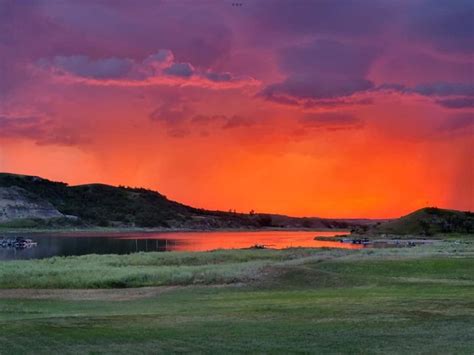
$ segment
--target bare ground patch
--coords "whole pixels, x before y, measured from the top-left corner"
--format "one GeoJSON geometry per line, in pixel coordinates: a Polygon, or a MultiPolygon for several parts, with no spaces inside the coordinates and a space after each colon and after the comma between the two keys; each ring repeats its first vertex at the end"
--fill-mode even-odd
{"type": "Polygon", "coordinates": [[[163,293],[168,292],[182,286],[160,286],[156,287],[129,288],[117,289],[0,289],[0,299],[48,299],[71,300],[95,300],[118,301],[123,301],[147,298],[153,298],[158,296],[163,293]]]}

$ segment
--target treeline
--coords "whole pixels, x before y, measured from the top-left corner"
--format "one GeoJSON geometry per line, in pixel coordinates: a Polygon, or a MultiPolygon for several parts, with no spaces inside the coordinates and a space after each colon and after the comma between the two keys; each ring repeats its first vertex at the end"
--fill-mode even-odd
{"type": "Polygon", "coordinates": [[[0,186],[6,187],[15,186],[20,187],[38,198],[48,201],[60,212],[66,216],[64,219],[22,221],[27,224],[40,227],[62,226],[66,225],[79,226],[126,227],[155,227],[201,229],[234,228],[348,228],[348,224],[340,221],[316,218],[302,218],[256,213],[253,209],[248,213],[239,213],[234,210],[228,212],[207,210],[190,207],[168,199],[158,192],[146,189],[121,186],[117,187],[101,184],[92,184],[76,186],[69,186],[65,183],[50,181],[39,177],[0,173],[0,186]]]}
{"type": "Polygon", "coordinates": [[[255,214],[230,213],[193,208],[167,199],[164,195],[154,191],[142,188],[134,188],[122,186],[116,187],[100,184],[74,186],[35,177],[9,174],[0,174],[0,186],[16,186],[22,188],[38,198],[46,200],[52,204],[58,211],[67,216],[73,216],[78,218],[69,218],[46,220],[32,219],[14,223],[27,227],[46,227],[70,225],[79,226],[89,225],[106,227],[110,226],[163,227],[189,227],[212,228],[227,227],[231,228],[242,227],[269,227],[273,225],[271,216],[255,214]]]}

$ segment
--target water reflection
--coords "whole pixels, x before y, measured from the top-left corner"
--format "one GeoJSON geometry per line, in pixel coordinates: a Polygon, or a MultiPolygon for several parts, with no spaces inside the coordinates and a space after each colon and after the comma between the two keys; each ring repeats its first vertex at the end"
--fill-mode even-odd
{"type": "MultiPolygon", "coordinates": [[[[219,249],[234,249],[249,248],[255,245],[262,245],[269,248],[280,249],[295,247],[313,247],[318,248],[327,247],[348,248],[352,249],[361,247],[356,245],[338,243],[340,242],[313,240],[317,236],[331,236],[344,234],[348,231],[268,231],[246,232],[220,232],[193,232],[169,233],[167,240],[173,243],[166,250],[189,251],[205,251],[219,249]]],[[[132,239],[142,240],[151,238],[147,234],[118,237],[125,240],[132,239]]]]}
{"type": "Polygon", "coordinates": [[[36,246],[28,248],[0,248],[0,260],[44,258],[54,256],[65,256],[91,254],[126,254],[135,252],[160,251],[204,251],[218,249],[232,249],[249,248],[258,244],[266,247],[278,249],[293,247],[310,247],[317,248],[328,247],[358,249],[363,247],[362,245],[348,244],[330,241],[313,240],[317,236],[332,236],[347,233],[346,231],[274,231],[252,232],[222,232],[217,232],[143,232],[91,233],[87,232],[63,233],[40,233],[22,234],[15,237],[27,239],[37,242],[36,246]]]}

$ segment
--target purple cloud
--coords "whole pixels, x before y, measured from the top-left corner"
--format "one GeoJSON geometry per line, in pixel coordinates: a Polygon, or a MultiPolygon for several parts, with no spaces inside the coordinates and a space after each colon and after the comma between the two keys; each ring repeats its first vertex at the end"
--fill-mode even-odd
{"type": "Polygon", "coordinates": [[[397,15],[393,10],[397,6],[391,2],[382,2],[373,0],[359,1],[343,1],[321,0],[314,1],[298,0],[289,1],[285,0],[270,0],[257,2],[253,10],[256,20],[274,33],[278,33],[298,35],[311,34],[332,34],[358,36],[376,33],[383,29],[388,15],[397,15]]]}
{"type": "Polygon", "coordinates": [[[279,65],[282,71],[287,77],[284,81],[268,85],[260,92],[260,96],[268,100],[278,102],[305,99],[317,100],[324,99],[334,99],[348,96],[371,89],[375,86],[370,80],[366,79],[370,66],[378,54],[377,48],[345,43],[329,40],[317,40],[305,45],[295,46],[282,50],[279,55],[279,65]]]}
{"type": "Polygon", "coordinates": [[[168,98],[164,100],[159,106],[150,113],[149,118],[153,121],[165,122],[169,125],[173,125],[180,124],[191,116],[193,112],[188,103],[184,100],[178,97],[174,98],[168,98]]]}
{"type": "Polygon", "coordinates": [[[222,126],[223,129],[233,129],[237,128],[246,127],[253,125],[255,122],[249,118],[237,115],[234,115],[230,117],[226,117],[226,121],[222,126]]]}
{"type": "Polygon", "coordinates": [[[222,73],[209,70],[196,70],[191,63],[176,63],[172,52],[166,49],[162,49],[140,61],[123,58],[107,58],[93,59],[83,55],[65,56],[56,56],[52,59],[42,58],[37,61],[37,66],[46,71],[59,81],[68,82],[78,82],[91,85],[124,86],[142,86],[165,85],[173,86],[185,84],[189,85],[212,88],[232,88],[259,84],[256,80],[247,76],[234,76],[226,71],[222,73]],[[66,78],[65,74],[69,74],[66,78]]]}
{"type": "Polygon", "coordinates": [[[219,73],[210,71],[204,74],[206,78],[212,81],[217,82],[228,82],[233,80],[233,76],[232,74],[227,72],[223,73],[219,73]]]}
{"type": "Polygon", "coordinates": [[[350,113],[338,112],[324,112],[322,113],[317,113],[307,114],[302,117],[299,121],[307,128],[317,128],[334,129],[338,129],[359,128],[363,126],[363,122],[356,116],[350,113]]]}
{"type": "Polygon", "coordinates": [[[144,66],[151,68],[158,72],[160,70],[165,67],[168,67],[172,65],[174,61],[174,57],[173,52],[167,49],[161,49],[156,53],[148,56],[143,62],[144,66]]]}
{"type": "Polygon", "coordinates": [[[193,116],[190,122],[194,124],[203,125],[215,124],[217,122],[228,119],[225,115],[207,115],[199,114],[194,116],[193,116]]]}
{"type": "Polygon", "coordinates": [[[332,76],[355,78],[363,77],[367,74],[371,64],[377,55],[377,49],[374,47],[363,46],[358,44],[346,43],[333,40],[317,40],[307,44],[288,47],[280,51],[278,60],[280,68],[286,73],[295,74],[305,74],[321,76],[328,74],[332,76]]]}
{"type": "Polygon", "coordinates": [[[383,84],[374,89],[377,91],[388,91],[399,92],[405,94],[416,94],[428,97],[433,98],[434,102],[446,108],[452,109],[469,108],[474,106],[474,85],[471,83],[464,83],[442,82],[440,83],[434,83],[420,84],[413,87],[408,87],[401,84],[383,84]]]}
{"type": "Polygon", "coordinates": [[[454,109],[467,108],[474,108],[474,97],[462,97],[458,98],[444,99],[436,100],[435,102],[442,106],[446,108],[454,109]]]}
{"type": "Polygon", "coordinates": [[[474,96],[474,83],[436,83],[422,84],[418,85],[411,89],[409,88],[404,90],[413,92],[421,95],[430,96],[442,96],[459,95],[463,95],[474,96]]]}
{"type": "Polygon", "coordinates": [[[290,98],[303,99],[331,99],[348,96],[360,92],[367,91],[375,86],[371,81],[359,78],[350,80],[348,79],[336,79],[325,81],[322,77],[320,81],[316,77],[310,78],[302,76],[300,77],[294,77],[287,79],[283,82],[267,86],[260,94],[264,98],[271,101],[284,102],[295,102],[290,98]]]}
{"type": "Polygon", "coordinates": [[[165,74],[174,76],[187,78],[191,77],[194,73],[194,68],[188,63],[176,63],[164,69],[165,74]]]}
{"type": "Polygon", "coordinates": [[[298,37],[306,35],[319,35],[334,36],[340,38],[371,38],[375,40],[381,33],[386,38],[391,35],[393,28],[401,29],[402,36],[416,39],[423,43],[428,43],[439,51],[450,53],[471,53],[474,49],[474,32],[472,23],[474,16],[474,3],[470,0],[459,0],[447,1],[443,0],[399,1],[378,1],[374,0],[354,1],[342,1],[320,0],[315,1],[297,0],[292,1],[280,0],[259,1],[249,6],[256,22],[271,36],[298,37]],[[386,18],[390,18],[390,25],[387,25],[386,18]]]}
{"type": "Polygon", "coordinates": [[[452,115],[442,124],[438,128],[439,131],[447,133],[451,133],[453,132],[460,133],[467,130],[466,133],[471,134],[473,133],[474,125],[474,113],[468,112],[469,113],[464,113],[452,115]]]}
{"type": "Polygon", "coordinates": [[[56,56],[53,60],[52,65],[57,69],[77,75],[82,77],[102,79],[122,78],[128,75],[132,68],[133,63],[130,59],[113,58],[97,59],[95,60],[83,55],[77,55],[75,56],[56,56]]]}
{"type": "Polygon", "coordinates": [[[87,138],[83,137],[76,131],[60,126],[52,120],[41,116],[27,116],[5,115],[0,115],[0,138],[7,138],[26,139],[34,141],[40,145],[75,145],[87,141],[87,138]]]}
{"type": "Polygon", "coordinates": [[[45,119],[41,117],[37,116],[18,116],[0,115],[0,136],[10,138],[14,137],[21,138],[37,138],[44,135],[45,131],[44,127],[45,119]]]}
{"type": "Polygon", "coordinates": [[[212,115],[198,114],[191,117],[192,110],[191,110],[186,106],[172,105],[172,108],[166,107],[159,108],[150,115],[151,120],[165,120],[169,127],[182,127],[190,124],[198,128],[218,127],[225,130],[234,129],[251,126],[255,124],[255,121],[247,117],[239,115],[230,115],[218,114],[212,115]]]}
{"type": "Polygon", "coordinates": [[[415,5],[409,16],[409,23],[407,27],[407,32],[412,36],[432,44],[437,49],[444,52],[451,53],[455,52],[467,54],[474,52],[474,2],[470,0],[456,0],[452,1],[438,0],[427,0],[415,5]]]}

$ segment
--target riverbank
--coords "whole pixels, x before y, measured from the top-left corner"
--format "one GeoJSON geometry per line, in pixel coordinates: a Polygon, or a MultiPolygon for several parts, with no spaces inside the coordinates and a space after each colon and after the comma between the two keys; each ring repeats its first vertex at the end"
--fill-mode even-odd
{"type": "Polygon", "coordinates": [[[409,241],[425,241],[427,242],[435,240],[447,240],[451,241],[462,240],[474,240],[474,235],[466,233],[437,233],[429,235],[411,234],[354,234],[352,233],[348,235],[320,236],[316,236],[313,240],[326,241],[330,240],[334,241],[343,242],[349,239],[355,240],[358,239],[366,239],[371,242],[380,241],[395,241],[397,240],[406,242],[409,241]]]}
{"type": "Polygon", "coordinates": [[[0,287],[35,287],[16,290],[8,289],[0,290],[0,318],[2,350],[8,353],[169,353],[177,352],[226,353],[258,352],[273,353],[471,353],[474,343],[471,330],[474,325],[474,275],[474,244],[467,239],[461,243],[450,241],[438,241],[430,245],[394,249],[336,250],[332,249],[240,250],[193,253],[145,253],[121,256],[99,255],[1,263],[0,287]],[[117,289],[112,287],[144,286],[152,284],[162,286],[117,289]],[[83,286],[108,288],[74,289],[83,286]],[[121,282],[112,286],[111,280],[121,282]]]}
{"type": "Polygon", "coordinates": [[[143,228],[139,227],[129,228],[101,227],[79,228],[18,228],[2,227],[0,224],[0,233],[9,234],[34,233],[85,233],[127,233],[135,232],[152,233],[158,233],[193,232],[248,232],[271,231],[312,231],[316,230],[321,231],[333,231],[336,233],[345,231],[344,229],[338,228],[281,228],[273,227],[251,228],[214,228],[210,229],[200,228],[193,229],[187,228],[143,228]]]}
{"type": "Polygon", "coordinates": [[[56,257],[43,259],[0,262],[0,289],[11,288],[116,288],[182,285],[210,285],[254,282],[266,277],[268,270],[273,270],[291,265],[321,262],[332,260],[355,262],[368,259],[373,260],[382,260],[422,258],[444,256],[469,258],[474,256],[474,242],[468,239],[461,241],[434,241],[428,244],[407,248],[359,249],[360,250],[322,248],[318,249],[308,248],[294,248],[278,250],[271,249],[221,250],[206,252],[142,252],[123,255],[96,255],[92,254],[80,256],[56,257]]]}

